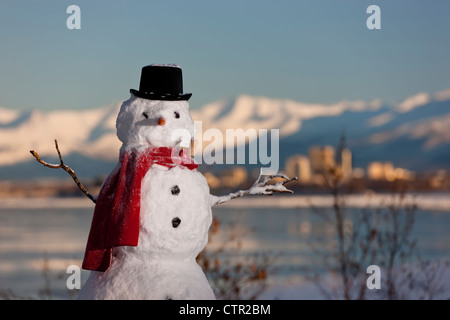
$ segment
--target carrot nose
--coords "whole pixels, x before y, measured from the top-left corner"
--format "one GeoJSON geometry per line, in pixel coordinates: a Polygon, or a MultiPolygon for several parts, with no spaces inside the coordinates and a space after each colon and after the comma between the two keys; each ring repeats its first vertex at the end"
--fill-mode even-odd
{"type": "Polygon", "coordinates": [[[166,123],[165,119],[162,117],[161,116],[158,120],[158,125],[162,126],[163,125],[166,123]]]}

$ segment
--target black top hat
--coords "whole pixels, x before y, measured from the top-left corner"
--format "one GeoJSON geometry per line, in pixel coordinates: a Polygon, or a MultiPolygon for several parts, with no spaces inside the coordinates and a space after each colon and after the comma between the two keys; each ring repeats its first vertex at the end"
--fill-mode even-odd
{"type": "Polygon", "coordinates": [[[167,100],[171,101],[182,100],[189,100],[192,94],[190,93],[183,93],[182,75],[182,71],[180,67],[176,65],[150,65],[142,68],[139,91],[130,88],[131,93],[138,97],[151,100],[167,100]]]}

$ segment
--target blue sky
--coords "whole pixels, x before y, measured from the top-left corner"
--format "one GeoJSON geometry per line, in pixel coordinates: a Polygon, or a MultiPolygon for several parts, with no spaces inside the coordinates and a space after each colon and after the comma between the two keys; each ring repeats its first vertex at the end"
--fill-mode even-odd
{"type": "Polygon", "coordinates": [[[0,1],[0,106],[24,110],[35,108],[44,110],[91,108],[125,100],[129,97],[129,88],[138,89],[141,66],[153,63],[177,63],[183,67],[185,91],[194,93],[190,101],[192,108],[197,108],[208,102],[244,94],[260,95],[308,102],[329,103],[344,100],[368,100],[379,98],[386,102],[398,102],[418,92],[436,92],[450,87],[450,2],[443,0],[427,1],[423,0],[369,1],[360,0],[260,1],[135,1],[22,1],[0,1]],[[81,9],[81,30],[66,29],[67,7],[76,3],[81,9]],[[381,7],[381,30],[367,30],[367,6],[375,4],[381,7]]]}

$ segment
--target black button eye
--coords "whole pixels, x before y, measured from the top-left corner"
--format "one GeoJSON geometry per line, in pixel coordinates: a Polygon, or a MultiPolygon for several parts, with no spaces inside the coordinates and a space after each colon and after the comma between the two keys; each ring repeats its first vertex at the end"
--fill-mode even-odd
{"type": "Polygon", "coordinates": [[[180,192],[180,188],[176,185],[172,187],[171,190],[172,195],[178,195],[180,192]]]}
{"type": "Polygon", "coordinates": [[[142,116],[143,115],[147,120],[149,117],[149,116],[147,112],[143,112],[142,116]]]}
{"type": "Polygon", "coordinates": [[[178,217],[174,218],[173,217],[172,224],[173,228],[176,228],[180,225],[181,221],[178,217]]]}
{"type": "Polygon", "coordinates": [[[174,112],[175,118],[178,118],[176,119],[180,118],[180,114],[178,112],[174,112]]]}

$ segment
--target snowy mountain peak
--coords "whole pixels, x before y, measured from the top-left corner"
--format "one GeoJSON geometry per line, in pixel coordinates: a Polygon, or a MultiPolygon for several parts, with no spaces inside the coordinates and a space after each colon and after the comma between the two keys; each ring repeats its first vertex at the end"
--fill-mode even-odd
{"type": "Polygon", "coordinates": [[[381,109],[381,100],[374,100],[369,102],[361,101],[343,101],[331,104],[304,103],[286,99],[277,99],[259,96],[241,95],[236,98],[228,101],[224,100],[215,102],[204,106],[197,110],[192,110],[191,113],[194,120],[202,121],[204,129],[213,127],[223,131],[228,128],[241,128],[245,130],[250,128],[257,129],[269,129],[273,128],[280,129],[280,135],[284,137],[292,134],[300,130],[302,121],[314,118],[328,116],[338,116],[347,111],[361,112],[381,109]]]}
{"type": "Polygon", "coordinates": [[[20,115],[20,112],[15,110],[12,110],[0,107],[0,125],[6,125],[12,123],[17,120],[17,119],[20,115]]]}
{"type": "MultiPolygon", "coordinates": [[[[432,154],[436,163],[444,162],[442,155],[448,153],[450,141],[450,89],[433,94],[419,93],[407,98],[397,105],[386,106],[380,100],[366,101],[343,101],[327,104],[299,102],[287,99],[278,99],[259,96],[241,95],[233,99],[215,101],[190,111],[193,119],[201,122],[203,131],[213,127],[225,134],[226,129],[280,129],[280,151],[282,158],[297,153],[303,153],[311,144],[335,144],[344,127],[350,145],[358,154],[358,159],[376,160],[379,155],[410,161],[411,157],[425,157],[432,154]]],[[[112,162],[116,162],[121,144],[116,135],[115,123],[121,103],[88,110],[65,110],[45,111],[37,110],[21,112],[0,107],[0,166],[15,165],[22,162],[33,162],[28,150],[36,150],[43,157],[56,157],[53,140],[58,139],[63,156],[75,155],[112,162]]]]}

